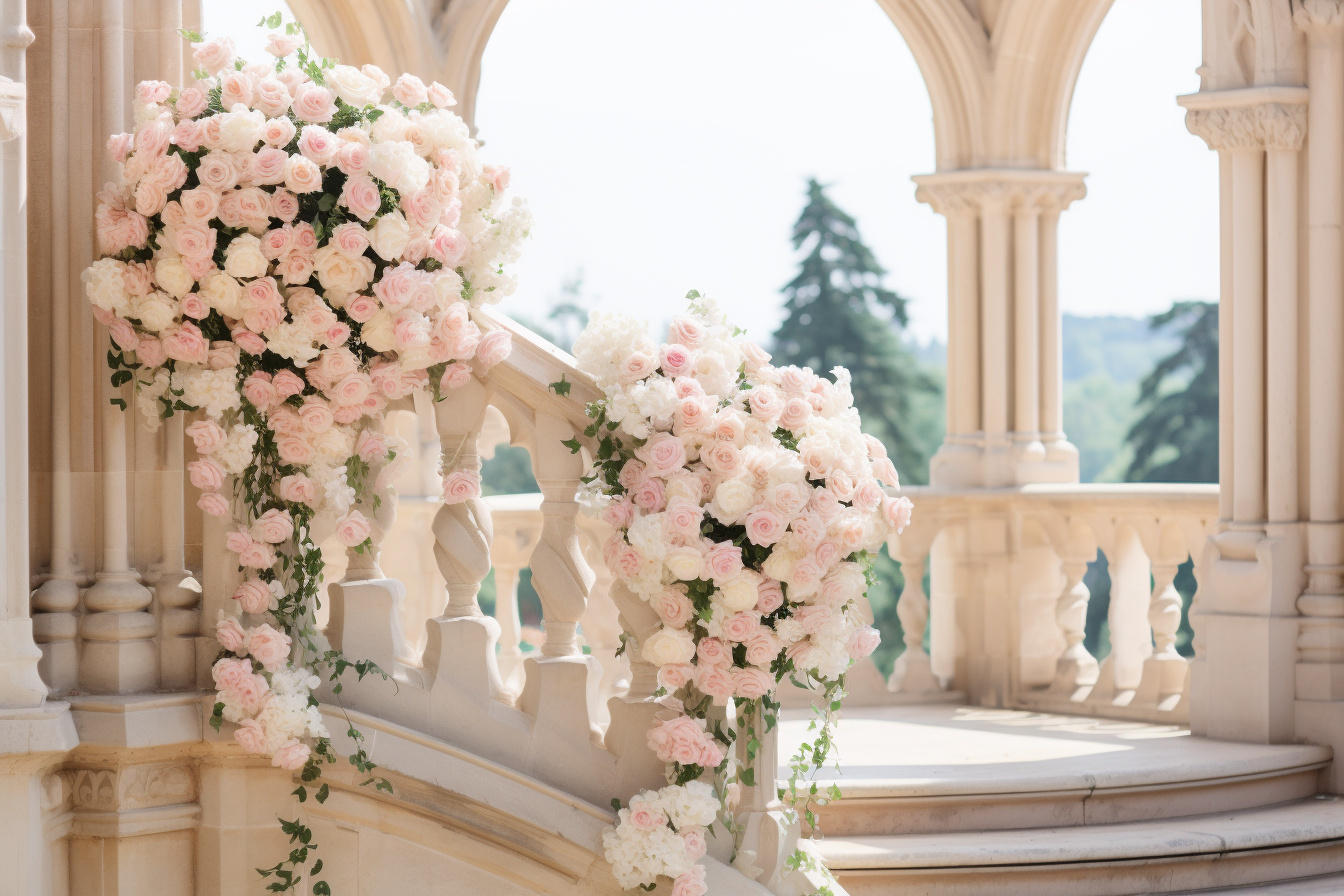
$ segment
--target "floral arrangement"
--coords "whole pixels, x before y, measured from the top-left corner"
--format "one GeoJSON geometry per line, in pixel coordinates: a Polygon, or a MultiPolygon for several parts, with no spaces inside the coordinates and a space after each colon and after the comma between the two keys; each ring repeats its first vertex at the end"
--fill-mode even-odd
{"type": "MultiPolygon", "coordinates": [[[[911,502],[888,491],[898,488],[897,473],[881,442],[863,433],[844,368],[835,368],[831,382],[804,368],[771,366],[770,355],[732,328],[714,303],[692,292],[689,313],[673,320],[666,343],[655,345],[644,322],[621,315],[596,315],[575,345],[575,355],[605,396],[588,408],[593,421],[586,434],[598,444],[585,498],[616,531],[603,548],[607,566],[656,611],[662,625],[640,647],[642,659],[658,667],[660,694],[671,695],[679,712],[654,724],[648,744],[667,765],[668,787],[636,796],[604,837],[605,854],[622,886],[652,889],[660,877],[674,878],[674,896],[703,896],[705,889],[700,858],[704,831],[720,815],[729,832],[741,833],[730,814],[741,787],[754,785],[751,763],[759,748],[756,725],[774,726],[779,705],[772,695],[785,678],[823,690],[828,714],[838,707],[848,666],[874,651],[880,637],[858,612],[872,566],[868,555],[910,522],[911,502]],[[730,704],[736,724],[723,725],[730,704]]],[[[805,746],[794,772],[824,761],[830,730],[825,727],[816,744],[805,746]]]]}
{"type": "MultiPolygon", "coordinates": [[[[222,614],[216,630],[222,653],[212,669],[218,692],[211,723],[232,722],[238,744],[313,783],[336,757],[312,691],[352,667],[360,676],[379,671],[370,662],[349,660],[319,639],[313,620],[323,564],[312,531],[319,516],[332,521],[341,544],[358,551],[371,549],[371,523],[357,507],[378,507],[378,477],[395,457],[395,442],[382,429],[387,403],[426,387],[440,396],[503,360],[511,350],[509,333],[479,328],[472,311],[511,293],[514,283],[505,272],[531,222],[521,202],[505,203],[508,169],[481,165],[467,125],[450,110],[455,101],[449,89],[405,73],[394,82],[374,65],[360,69],[316,56],[297,22],[269,36],[270,62],[249,64],[235,56],[233,42],[185,32],[198,66],[194,84],[179,90],[160,80],[137,85],[134,132],[111,137],[107,149],[123,175],[99,194],[95,226],[101,255],[83,276],[96,319],[110,329],[115,348],[108,354],[114,388],[133,381],[135,402],[152,428],[176,412],[199,412],[186,431],[200,457],[187,466],[205,512],[229,520],[228,544],[245,576],[232,614],[222,614]]],[[[298,847],[286,862],[265,870],[275,891],[296,888],[310,848],[311,831],[297,821],[281,823],[298,847]]],[[[466,473],[447,476],[446,501],[462,501],[479,494],[479,482],[466,473]]],[[[351,726],[357,752],[349,760],[364,774],[375,768],[351,726]]],[[[280,28],[279,13],[261,23],[280,28]]]]}

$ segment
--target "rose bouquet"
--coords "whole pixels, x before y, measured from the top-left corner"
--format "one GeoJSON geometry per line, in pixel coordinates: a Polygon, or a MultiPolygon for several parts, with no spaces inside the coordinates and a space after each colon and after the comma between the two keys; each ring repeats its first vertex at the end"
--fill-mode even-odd
{"type": "MultiPolygon", "coordinates": [[[[580,366],[594,378],[605,397],[589,407],[594,422],[586,433],[599,444],[586,495],[590,506],[616,530],[604,547],[605,560],[620,580],[654,608],[662,625],[641,645],[641,658],[657,666],[660,686],[676,698],[682,713],[659,721],[649,733],[649,745],[668,766],[669,784],[655,802],[645,794],[635,801],[656,807],[679,798],[670,792],[714,781],[714,792],[726,794],[731,782],[753,783],[730,755],[733,742],[757,743],[751,727],[763,720],[770,727],[778,708],[773,691],[786,676],[824,690],[828,707],[839,700],[847,667],[876,648],[878,636],[859,611],[871,566],[869,555],[910,521],[911,502],[888,491],[898,488],[897,474],[881,443],[862,432],[844,368],[836,368],[831,382],[804,368],[771,366],[769,354],[734,330],[713,303],[691,292],[690,313],[673,320],[667,342],[656,346],[643,323],[621,315],[596,315],[574,347],[580,366]],[[741,731],[726,730],[711,714],[711,707],[732,705],[741,731]]],[[[634,802],[604,839],[608,859],[622,885],[652,886],[660,875],[676,877],[682,894],[703,893],[699,876],[686,877],[681,852],[667,832],[686,833],[672,813],[640,810],[634,802]]]]}
{"type": "MultiPolygon", "coordinates": [[[[480,329],[472,311],[513,291],[505,265],[515,260],[531,219],[521,202],[505,203],[508,170],[481,164],[467,125],[449,109],[455,102],[447,88],[406,74],[393,81],[373,65],[359,69],[314,56],[301,27],[292,22],[270,37],[271,62],[250,64],[235,58],[232,42],[188,33],[198,65],[193,85],[179,90],[162,81],[137,86],[134,131],[112,137],[107,147],[122,176],[99,193],[95,227],[102,256],[85,271],[87,295],[116,345],[108,354],[114,387],[134,382],[135,402],[152,428],[176,412],[200,412],[186,431],[200,457],[187,466],[204,512],[231,520],[227,541],[246,577],[234,597],[237,610],[264,621],[245,627],[238,614],[223,614],[216,629],[222,650],[213,670],[219,692],[211,723],[234,722],[237,743],[310,781],[335,757],[312,692],[324,675],[375,671],[371,663],[350,661],[318,640],[312,618],[323,565],[312,535],[315,519],[329,519],[341,543],[359,552],[370,548],[371,525],[355,504],[377,505],[375,478],[395,456],[393,440],[382,429],[387,403],[427,387],[440,396],[504,359],[511,349],[507,331],[480,329]]],[[[463,501],[477,492],[458,476],[448,500],[463,501]]],[[[356,737],[355,765],[365,773],[374,768],[356,737]]],[[[283,863],[270,871],[290,881],[283,863]]],[[[263,23],[279,28],[278,14],[263,23]]]]}

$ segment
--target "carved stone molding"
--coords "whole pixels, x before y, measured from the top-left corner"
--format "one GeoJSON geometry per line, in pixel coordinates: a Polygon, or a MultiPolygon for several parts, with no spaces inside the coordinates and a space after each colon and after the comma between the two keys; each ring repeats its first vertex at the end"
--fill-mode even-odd
{"type": "Polygon", "coordinates": [[[1274,86],[1239,90],[1202,92],[1179,98],[1181,104],[1187,108],[1186,125],[1189,131],[1202,139],[1214,150],[1238,150],[1257,149],[1300,150],[1306,135],[1307,121],[1307,88],[1274,86]]]}
{"type": "Polygon", "coordinates": [[[1310,32],[1319,29],[1344,28],[1344,0],[1293,0],[1293,18],[1298,27],[1305,31],[1310,32]]]}
{"type": "Polygon", "coordinates": [[[82,810],[112,811],[149,808],[184,804],[195,801],[197,793],[197,779],[195,769],[191,764],[179,761],[138,765],[117,769],[73,769],[67,772],[70,792],[75,808],[82,810]]]}
{"type": "Polygon", "coordinates": [[[24,108],[25,90],[24,85],[7,78],[0,77],[0,143],[23,136],[24,131],[25,117],[24,108]]]}

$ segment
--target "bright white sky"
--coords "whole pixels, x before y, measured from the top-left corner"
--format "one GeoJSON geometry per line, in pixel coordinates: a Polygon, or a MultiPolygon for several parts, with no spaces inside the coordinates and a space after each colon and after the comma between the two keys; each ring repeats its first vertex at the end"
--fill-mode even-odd
{"type": "MultiPolygon", "coordinates": [[[[919,71],[898,32],[873,0],[511,0],[498,22],[484,59],[476,122],[488,157],[513,169],[513,189],[530,200],[537,223],[519,268],[520,290],[502,309],[541,318],[566,278],[581,270],[597,308],[638,310],[656,319],[667,317],[690,288],[714,294],[752,334],[766,335],[782,317],[779,288],[792,278],[796,260],[788,239],[809,174],[832,186],[831,197],[857,218],[862,233],[890,273],[888,283],[911,300],[912,330],[922,338],[946,336],[946,260],[944,220],[914,200],[910,176],[934,170],[930,105],[919,71]]],[[[1060,285],[1063,308],[1074,313],[1145,315],[1164,309],[1176,298],[1217,298],[1218,233],[1216,156],[1186,130],[1174,96],[1198,89],[1200,0],[1116,0],[1087,57],[1074,97],[1068,144],[1068,167],[1088,172],[1089,197],[1066,212],[1061,222],[1060,285]]],[[[274,0],[206,0],[206,28],[234,36],[243,55],[258,58],[262,41],[251,26],[281,5],[274,0]]]]}

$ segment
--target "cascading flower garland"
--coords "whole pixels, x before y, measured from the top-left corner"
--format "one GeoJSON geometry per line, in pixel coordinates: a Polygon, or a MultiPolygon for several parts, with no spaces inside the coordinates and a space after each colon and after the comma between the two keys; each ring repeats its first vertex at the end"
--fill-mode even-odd
{"type": "MultiPolygon", "coordinates": [[[[515,284],[505,272],[531,224],[525,205],[502,201],[509,171],[481,165],[467,125],[448,108],[456,103],[449,89],[405,73],[394,82],[374,65],[359,69],[315,56],[300,25],[290,22],[268,40],[273,62],[252,65],[235,57],[233,42],[184,31],[198,64],[194,85],[178,90],[159,80],[137,85],[134,132],[111,137],[107,149],[123,175],[98,195],[96,230],[101,256],[83,275],[96,319],[110,328],[115,347],[108,354],[113,387],[134,381],[135,402],[153,429],[176,412],[201,412],[186,430],[199,457],[187,466],[205,512],[231,521],[227,542],[246,578],[233,596],[238,613],[222,613],[215,630],[222,649],[212,671],[218,691],[211,724],[235,723],[235,741],[284,770],[301,770],[300,803],[336,755],[313,693],[326,677],[339,695],[342,672],[381,673],[368,661],[348,659],[320,638],[314,620],[323,562],[312,532],[319,517],[332,521],[341,544],[361,552],[371,547],[371,523],[358,508],[377,509],[379,481],[395,457],[395,440],[382,430],[386,404],[425,387],[440,396],[488,369],[510,354],[510,334],[478,327],[472,309],[510,294],[515,284]]],[[[310,829],[297,820],[281,822],[295,847],[286,860],[262,872],[274,892],[296,889],[314,846],[310,829]]],[[[448,471],[444,500],[458,502],[479,494],[479,480],[448,471]]],[[[352,724],[353,765],[370,783],[387,790],[352,724]]],[[[260,23],[276,30],[283,23],[278,13],[260,23]]],[[[330,893],[327,882],[315,879],[313,893],[330,893]]]]}
{"type": "Polygon", "coordinates": [[[862,432],[845,369],[835,368],[832,383],[807,368],[771,366],[770,355],[732,328],[714,303],[692,291],[689,314],[674,318],[666,344],[654,345],[645,323],[623,315],[595,315],[574,347],[581,368],[592,376],[605,396],[588,408],[598,448],[585,494],[590,509],[617,530],[604,547],[604,560],[622,582],[652,605],[662,624],[641,646],[641,658],[657,666],[661,694],[672,695],[680,711],[654,724],[648,744],[667,765],[668,787],[635,796],[603,838],[606,857],[622,887],[653,889],[660,877],[673,878],[673,896],[704,896],[705,830],[718,818],[733,835],[741,835],[731,810],[741,787],[756,785],[750,763],[759,750],[758,724],[769,730],[777,721],[776,687],[787,677],[822,691],[823,729],[791,763],[795,773],[785,794],[791,806],[804,806],[812,827],[815,786],[800,792],[798,776],[824,762],[847,668],[877,647],[879,635],[859,614],[858,603],[869,583],[871,553],[910,522],[911,502],[888,491],[898,488],[897,473],[880,441],[862,432]],[[741,762],[733,756],[734,743],[746,745],[741,762]],[[730,703],[736,724],[723,724],[730,703]]]}

